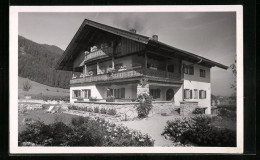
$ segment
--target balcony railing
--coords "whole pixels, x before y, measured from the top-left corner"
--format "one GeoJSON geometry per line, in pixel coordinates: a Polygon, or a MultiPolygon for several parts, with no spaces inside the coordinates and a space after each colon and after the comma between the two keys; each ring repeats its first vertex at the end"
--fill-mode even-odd
{"type": "Polygon", "coordinates": [[[70,80],[70,84],[76,84],[89,82],[108,81],[122,79],[138,77],[142,77],[144,76],[153,78],[164,79],[179,81],[181,78],[180,74],[163,71],[148,69],[141,68],[139,69],[133,69],[117,72],[115,72],[111,74],[103,74],[99,75],[87,76],[83,78],[79,78],[70,80]]]}
{"type": "Polygon", "coordinates": [[[121,52],[121,47],[119,47],[115,48],[115,49],[111,47],[109,47],[101,49],[91,52],[86,56],[85,61],[87,61],[98,57],[102,57],[110,55],[114,53],[115,54],[117,54],[121,52]]]}

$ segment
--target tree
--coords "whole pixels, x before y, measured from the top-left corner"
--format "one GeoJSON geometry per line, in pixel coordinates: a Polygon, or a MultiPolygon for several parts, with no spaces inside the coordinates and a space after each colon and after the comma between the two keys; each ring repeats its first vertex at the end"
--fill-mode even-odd
{"type": "Polygon", "coordinates": [[[30,90],[32,86],[29,82],[28,79],[23,85],[23,90],[27,92],[28,91],[30,90]]]}
{"type": "Polygon", "coordinates": [[[237,76],[237,63],[236,65],[237,62],[235,58],[235,62],[232,64],[231,64],[229,68],[231,69],[233,74],[234,74],[235,77],[234,84],[231,84],[231,88],[234,89],[234,94],[233,92],[232,97],[236,97],[237,84],[236,80],[237,76]]]}

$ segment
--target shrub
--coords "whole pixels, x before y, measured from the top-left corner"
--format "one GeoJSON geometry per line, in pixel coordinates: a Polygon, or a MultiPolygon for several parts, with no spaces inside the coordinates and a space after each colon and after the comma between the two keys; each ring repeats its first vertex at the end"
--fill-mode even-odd
{"type": "Polygon", "coordinates": [[[97,101],[97,97],[91,97],[93,96],[89,97],[89,101],[97,101]]]}
{"type": "Polygon", "coordinates": [[[104,108],[101,108],[100,111],[101,114],[106,114],[107,112],[108,111],[104,108]]]}
{"type": "Polygon", "coordinates": [[[152,96],[149,95],[145,93],[143,94],[138,95],[137,99],[135,100],[140,103],[139,104],[137,107],[138,117],[139,118],[146,118],[148,115],[153,106],[152,105],[152,96]]]}
{"type": "Polygon", "coordinates": [[[38,121],[33,122],[28,124],[26,130],[22,131],[19,135],[18,142],[19,140],[19,146],[29,144],[33,145],[50,146],[153,146],[154,142],[151,137],[146,134],[141,134],[139,131],[131,130],[124,126],[117,126],[102,119],[98,118],[92,120],[92,119],[81,117],[71,119],[72,126],[68,126],[62,122],[58,122],[51,124],[47,125],[42,122],[38,121]]]}
{"type": "Polygon", "coordinates": [[[27,92],[28,91],[30,90],[32,86],[31,83],[29,83],[28,79],[23,85],[23,90],[27,92]]]}
{"type": "Polygon", "coordinates": [[[108,115],[116,115],[116,109],[108,109],[107,112],[108,115]]]}
{"type": "Polygon", "coordinates": [[[221,108],[223,107],[219,108],[218,116],[223,117],[234,119],[236,119],[236,111],[225,108],[221,108]]]}
{"type": "Polygon", "coordinates": [[[106,102],[115,102],[115,97],[111,95],[112,96],[108,96],[106,100],[106,102]]]}
{"type": "Polygon", "coordinates": [[[99,113],[99,108],[97,107],[94,108],[94,113],[99,113]]]}
{"type": "Polygon", "coordinates": [[[87,117],[83,117],[81,116],[77,118],[73,118],[71,122],[73,126],[79,126],[83,124],[89,120],[89,118],[87,117]]]}
{"type": "Polygon", "coordinates": [[[93,112],[93,109],[90,107],[88,107],[87,110],[87,112],[93,112]]]}
{"type": "Polygon", "coordinates": [[[227,129],[218,129],[210,125],[211,121],[211,118],[207,116],[203,115],[197,115],[193,117],[187,117],[176,119],[172,121],[168,121],[163,133],[161,134],[168,136],[172,140],[175,142],[179,141],[183,144],[190,143],[201,146],[236,146],[236,133],[227,129]]]}
{"type": "Polygon", "coordinates": [[[191,113],[196,114],[205,114],[205,109],[203,108],[195,108],[195,110],[191,113]]]}

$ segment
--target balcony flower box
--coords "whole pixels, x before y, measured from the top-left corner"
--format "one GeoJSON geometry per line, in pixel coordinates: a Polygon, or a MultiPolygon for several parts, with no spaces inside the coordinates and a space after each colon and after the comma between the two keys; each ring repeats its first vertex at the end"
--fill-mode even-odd
{"type": "Polygon", "coordinates": [[[136,65],[138,66],[133,66],[132,69],[138,69],[143,67],[140,65],[136,65]]]}

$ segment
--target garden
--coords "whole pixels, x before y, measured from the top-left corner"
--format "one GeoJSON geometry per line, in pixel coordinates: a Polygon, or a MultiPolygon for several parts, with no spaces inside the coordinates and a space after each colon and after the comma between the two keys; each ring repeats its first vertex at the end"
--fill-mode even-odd
{"type": "Polygon", "coordinates": [[[203,114],[203,110],[197,109],[189,116],[171,115],[164,116],[159,114],[149,117],[148,116],[153,107],[152,104],[152,98],[147,95],[138,96],[137,101],[140,105],[136,109],[138,114],[137,118],[131,121],[123,121],[113,122],[109,121],[105,118],[100,117],[100,115],[105,115],[104,117],[116,116],[118,111],[112,108],[107,109],[87,106],[88,107],[80,107],[76,105],[69,105],[66,110],[85,112],[96,116],[88,116],[84,117],[67,113],[61,108],[52,113],[47,112],[48,105],[43,105],[41,109],[38,106],[31,110],[19,110],[19,146],[211,146],[232,147],[236,146],[236,115],[235,110],[224,108],[220,108],[217,115],[207,115],[203,114]]]}

